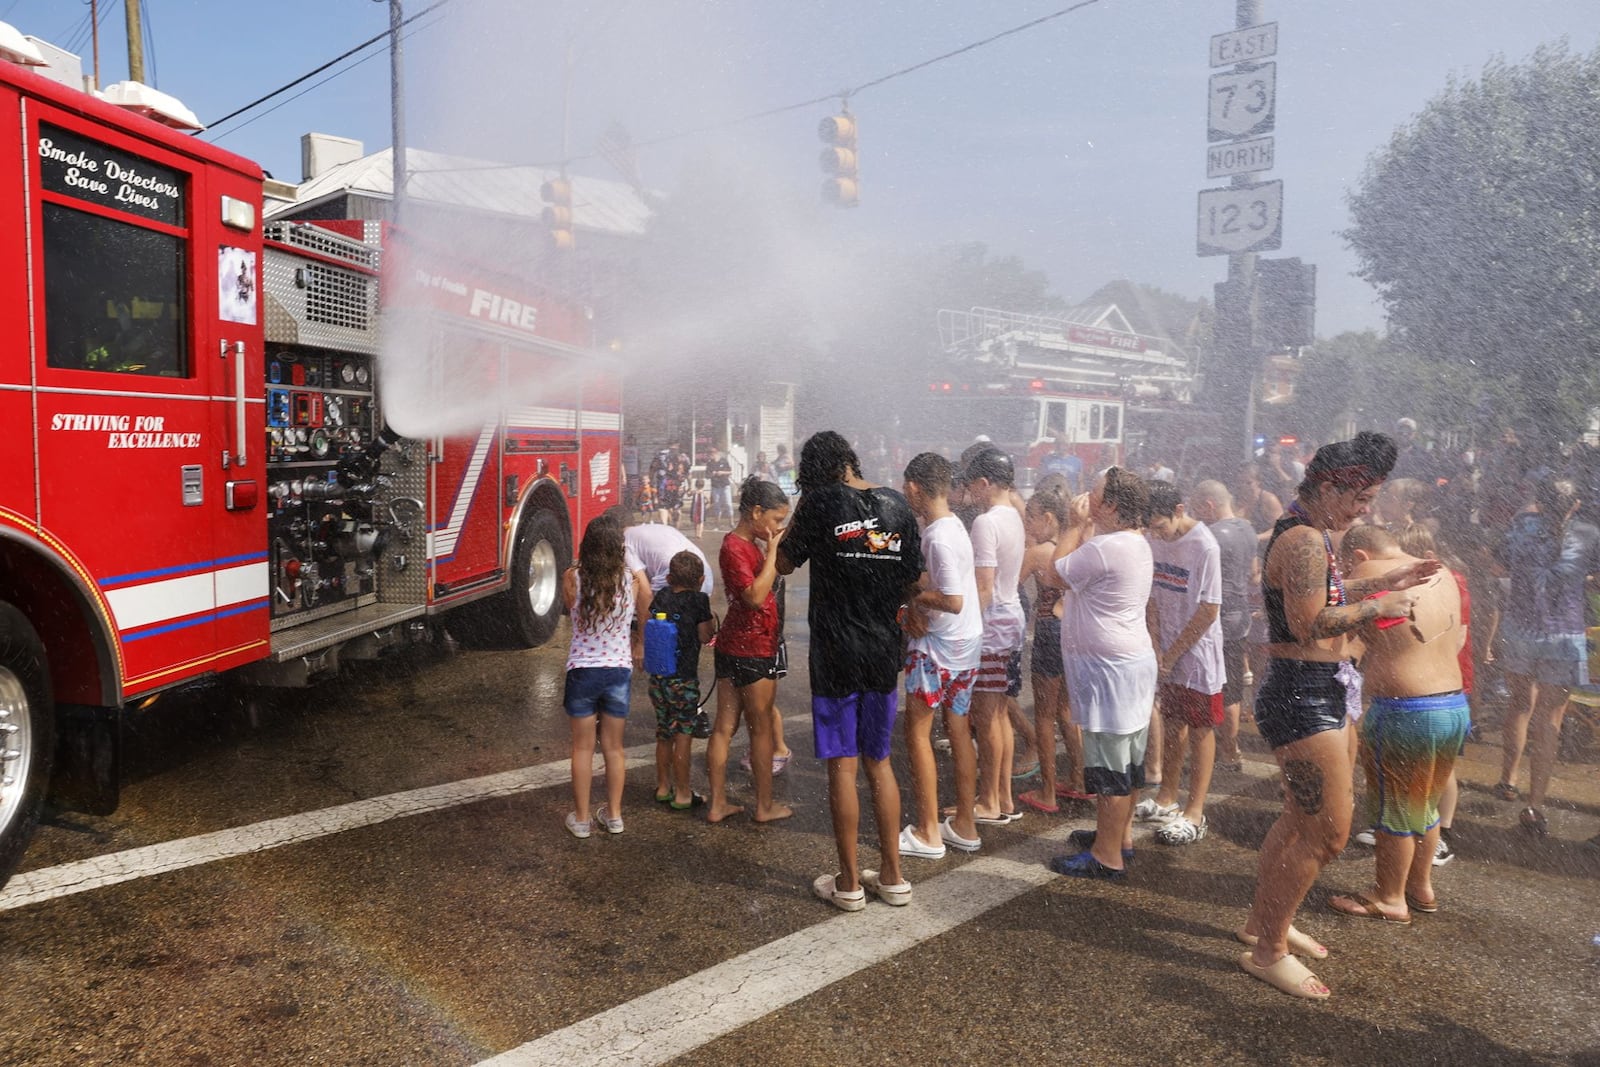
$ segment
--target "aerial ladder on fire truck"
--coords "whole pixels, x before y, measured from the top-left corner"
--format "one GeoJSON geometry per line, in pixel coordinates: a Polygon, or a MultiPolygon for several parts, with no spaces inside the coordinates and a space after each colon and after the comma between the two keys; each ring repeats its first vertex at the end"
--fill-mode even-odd
{"type": "Polygon", "coordinates": [[[1163,397],[1187,401],[1195,378],[1190,356],[1169,351],[1177,347],[1169,340],[1135,332],[1114,304],[1077,307],[1059,315],[1037,315],[980,306],[965,310],[939,309],[937,322],[942,348],[953,359],[1004,377],[1037,380],[1052,389],[1106,391],[1134,397],[1163,397]]]}

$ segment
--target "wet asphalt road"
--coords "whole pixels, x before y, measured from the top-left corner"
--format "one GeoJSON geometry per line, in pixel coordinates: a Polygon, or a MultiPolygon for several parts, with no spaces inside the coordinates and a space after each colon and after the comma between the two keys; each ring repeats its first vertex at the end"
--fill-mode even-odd
{"type": "MultiPolygon", "coordinates": [[[[560,826],[569,803],[559,644],[532,652],[420,649],[275,703],[252,726],[236,697],[224,689],[167,698],[143,714],[129,740],[130,782],[115,816],[59,815],[41,830],[22,872],[47,873],[60,865],[445,783],[552,764],[549,784],[0,910],[0,1064],[472,1064],[578,1025],[565,1054],[525,1049],[523,1062],[614,1063],[618,1019],[647,1032],[624,1043],[696,1064],[1105,1063],[1600,1064],[1600,858],[1580,845],[1600,828],[1595,762],[1564,766],[1549,841],[1533,841],[1515,825],[1515,806],[1491,799],[1493,751],[1473,745],[1457,831],[1462,857],[1437,875],[1442,912],[1400,927],[1330,915],[1327,895],[1365,887],[1371,855],[1354,849],[1325,872],[1298,921],[1335,951],[1317,970],[1336,992],[1327,1005],[1300,1004],[1242,975],[1232,937],[1253,887],[1255,849],[1278,807],[1269,756],[1257,744],[1242,774],[1218,774],[1207,839],[1183,851],[1144,843],[1126,884],[1088,883],[1040,875],[1051,837],[1088,820],[1038,815],[986,832],[982,854],[906,863],[920,896],[910,909],[842,915],[810,897],[810,880],[835,868],[821,766],[810,757],[803,667],[779,686],[796,756],[778,791],[798,812],[786,825],[714,825],[652,804],[653,770],[629,771],[625,835],[574,841],[560,826]],[[688,1044],[668,1045],[653,1027],[679,1009],[705,1013],[688,1044]],[[679,991],[707,980],[705,1003],[679,991]]],[[[626,742],[647,754],[654,724],[639,684],[626,742]]],[[[804,664],[803,584],[791,601],[792,657],[804,664]]],[[[875,835],[867,824],[863,861],[874,866],[875,835]]],[[[735,771],[735,791],[751,800],[747,778],[735,771]]]]}

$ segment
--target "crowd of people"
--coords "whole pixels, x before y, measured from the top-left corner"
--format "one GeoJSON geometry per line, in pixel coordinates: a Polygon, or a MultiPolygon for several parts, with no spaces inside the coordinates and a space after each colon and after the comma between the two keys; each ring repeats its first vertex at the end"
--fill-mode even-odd
{"type": "Polygon", "coordinates": [[[708,560],[674,525],[629,523],[633,513],[617,508],[589,524],[564,590],[574,625],[564,704],[572,724],[573,835],[622,831],[622,737],[632,667],[642,660],[651,619],[671,646],[666,661],[652,655],[649,691],[657,719],[657,802],[720,822],[742,814],[769,823],[793,814],[773,796],[773,780],[790,758],[775,694],[786,669],[783,576],[809,566],[809,670],[814,753],[825,762],[839,870],[815,879],[815,895],[846,912],[862,910],[869,894],[898,907],[913,898],[902,862],[982,850],[983,828],[1092,801],[1096,826],[1070,835],[1076,850],[1050,861],[1059,875],[1121,881],[1134,857],[1134,822],[1155,823],[1158,843],[1183,848],[1206,838],[1206,798],[1215,768],[1240,769],[1239,726],[1246,688],[1254,682],[1253,719],[1283,776],[1283,811],[1262,843],[1255,900],[1237,934],[1244,971],[1291,995],[1320,1000],[1330,993],[1299,957],[1326,958],[1327,948],[1292,923],[1321,869],[1344,848],[1356,813],[1356,766],[1366,781],[1359,823],[1376,848],[1372,888],[1329,900],[1335,912],[1398,924],[1439,909],[1431,872],[1454,856],[1447,836],[1457,791],[1453,765],[1466,740],[1475,667],[1494,662],[1509,686],[1502,799],[1521,800],[1516,781],[1531,722],[1531,781],[1521,825],[1546,834],[1543,810],[1568,692],[1587,683],[1587,581],[1600,572],[1600,531],[1580,518],[1583,501],[1565,470],[1528,470],[1532,492],[1495,527],[1499,497],[1474,485],[1468,513],[1450,510],[1448,482],[1421,465],[1404,419],[1395,437],[1367,432],[1299,458],[1285,447],[1243,467],[1231,487],[1209,478],[1184,491],[1169,469],[1084,471],[1057,463],[1023,500],[1011,456],[982,439],[954,461],[931,451],[909,459],[897,489],[869,483],[849,442],[828,430],[805,441],[794,476],[801,496],[756,473],[743,482],[718,558],[727,615],[716,619],[708,560]],[[741,722],[748,732],[755,803],[748,811],[727,795],[728,749],[741,722]],[[860,867],[858,778],[865,772],[881,845],[879,869],[860,867]],[[714,640],[715,720],[701,717],[700,649],[714,640]],[[890,754],[898,720],[911,776],[907,822],[890,754]],[[690,787],[690,744],[705,735],[709,797],[690,787]],[[951,751],[951,805],[939,805],[935,730],[951,751]],[[606,802],[590,812],[591,769],[597,739],[606,762],[606,802]],[[1017,705],[1030,629],[1034,716],[1024,720],[1017,705]],[[1018,759],[1037,759],[1038,787],[1012,793],[1018,759]],[[1469,605],[1480,604],[1475,646],[1469,605]]]}

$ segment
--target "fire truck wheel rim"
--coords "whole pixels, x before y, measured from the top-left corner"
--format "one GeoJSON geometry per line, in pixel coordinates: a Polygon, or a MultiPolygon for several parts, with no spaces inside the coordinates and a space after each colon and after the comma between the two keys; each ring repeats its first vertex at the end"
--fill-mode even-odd
{"type": "Polygon", "coordinates": [[[550,610],[555,601],[558,589],[560,575],[557,567],[554,547],[548,541],[542,540],[533,546],[529,559],[528,574],[528,596],[535,615],[542,616],[550,610]]]}
{"type": "Polygon", "coordinates": [[[33,753],[32,721],[27,690],[20,678],[8,668],[0,667],[0,830],[8,828],[23,806],[33,753]]]}

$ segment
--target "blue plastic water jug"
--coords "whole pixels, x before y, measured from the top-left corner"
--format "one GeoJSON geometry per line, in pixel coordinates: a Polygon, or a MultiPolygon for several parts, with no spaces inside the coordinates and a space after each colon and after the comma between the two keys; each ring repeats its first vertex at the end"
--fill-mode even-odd
{"type": "Polygon", "coordinates": [[[647,673],[660,676],[675,675],[678,669],[678,633],[676,623],[663,613],[657,613],[651,618],[646,620],[644,632],[645,666],[647,673]]]}

